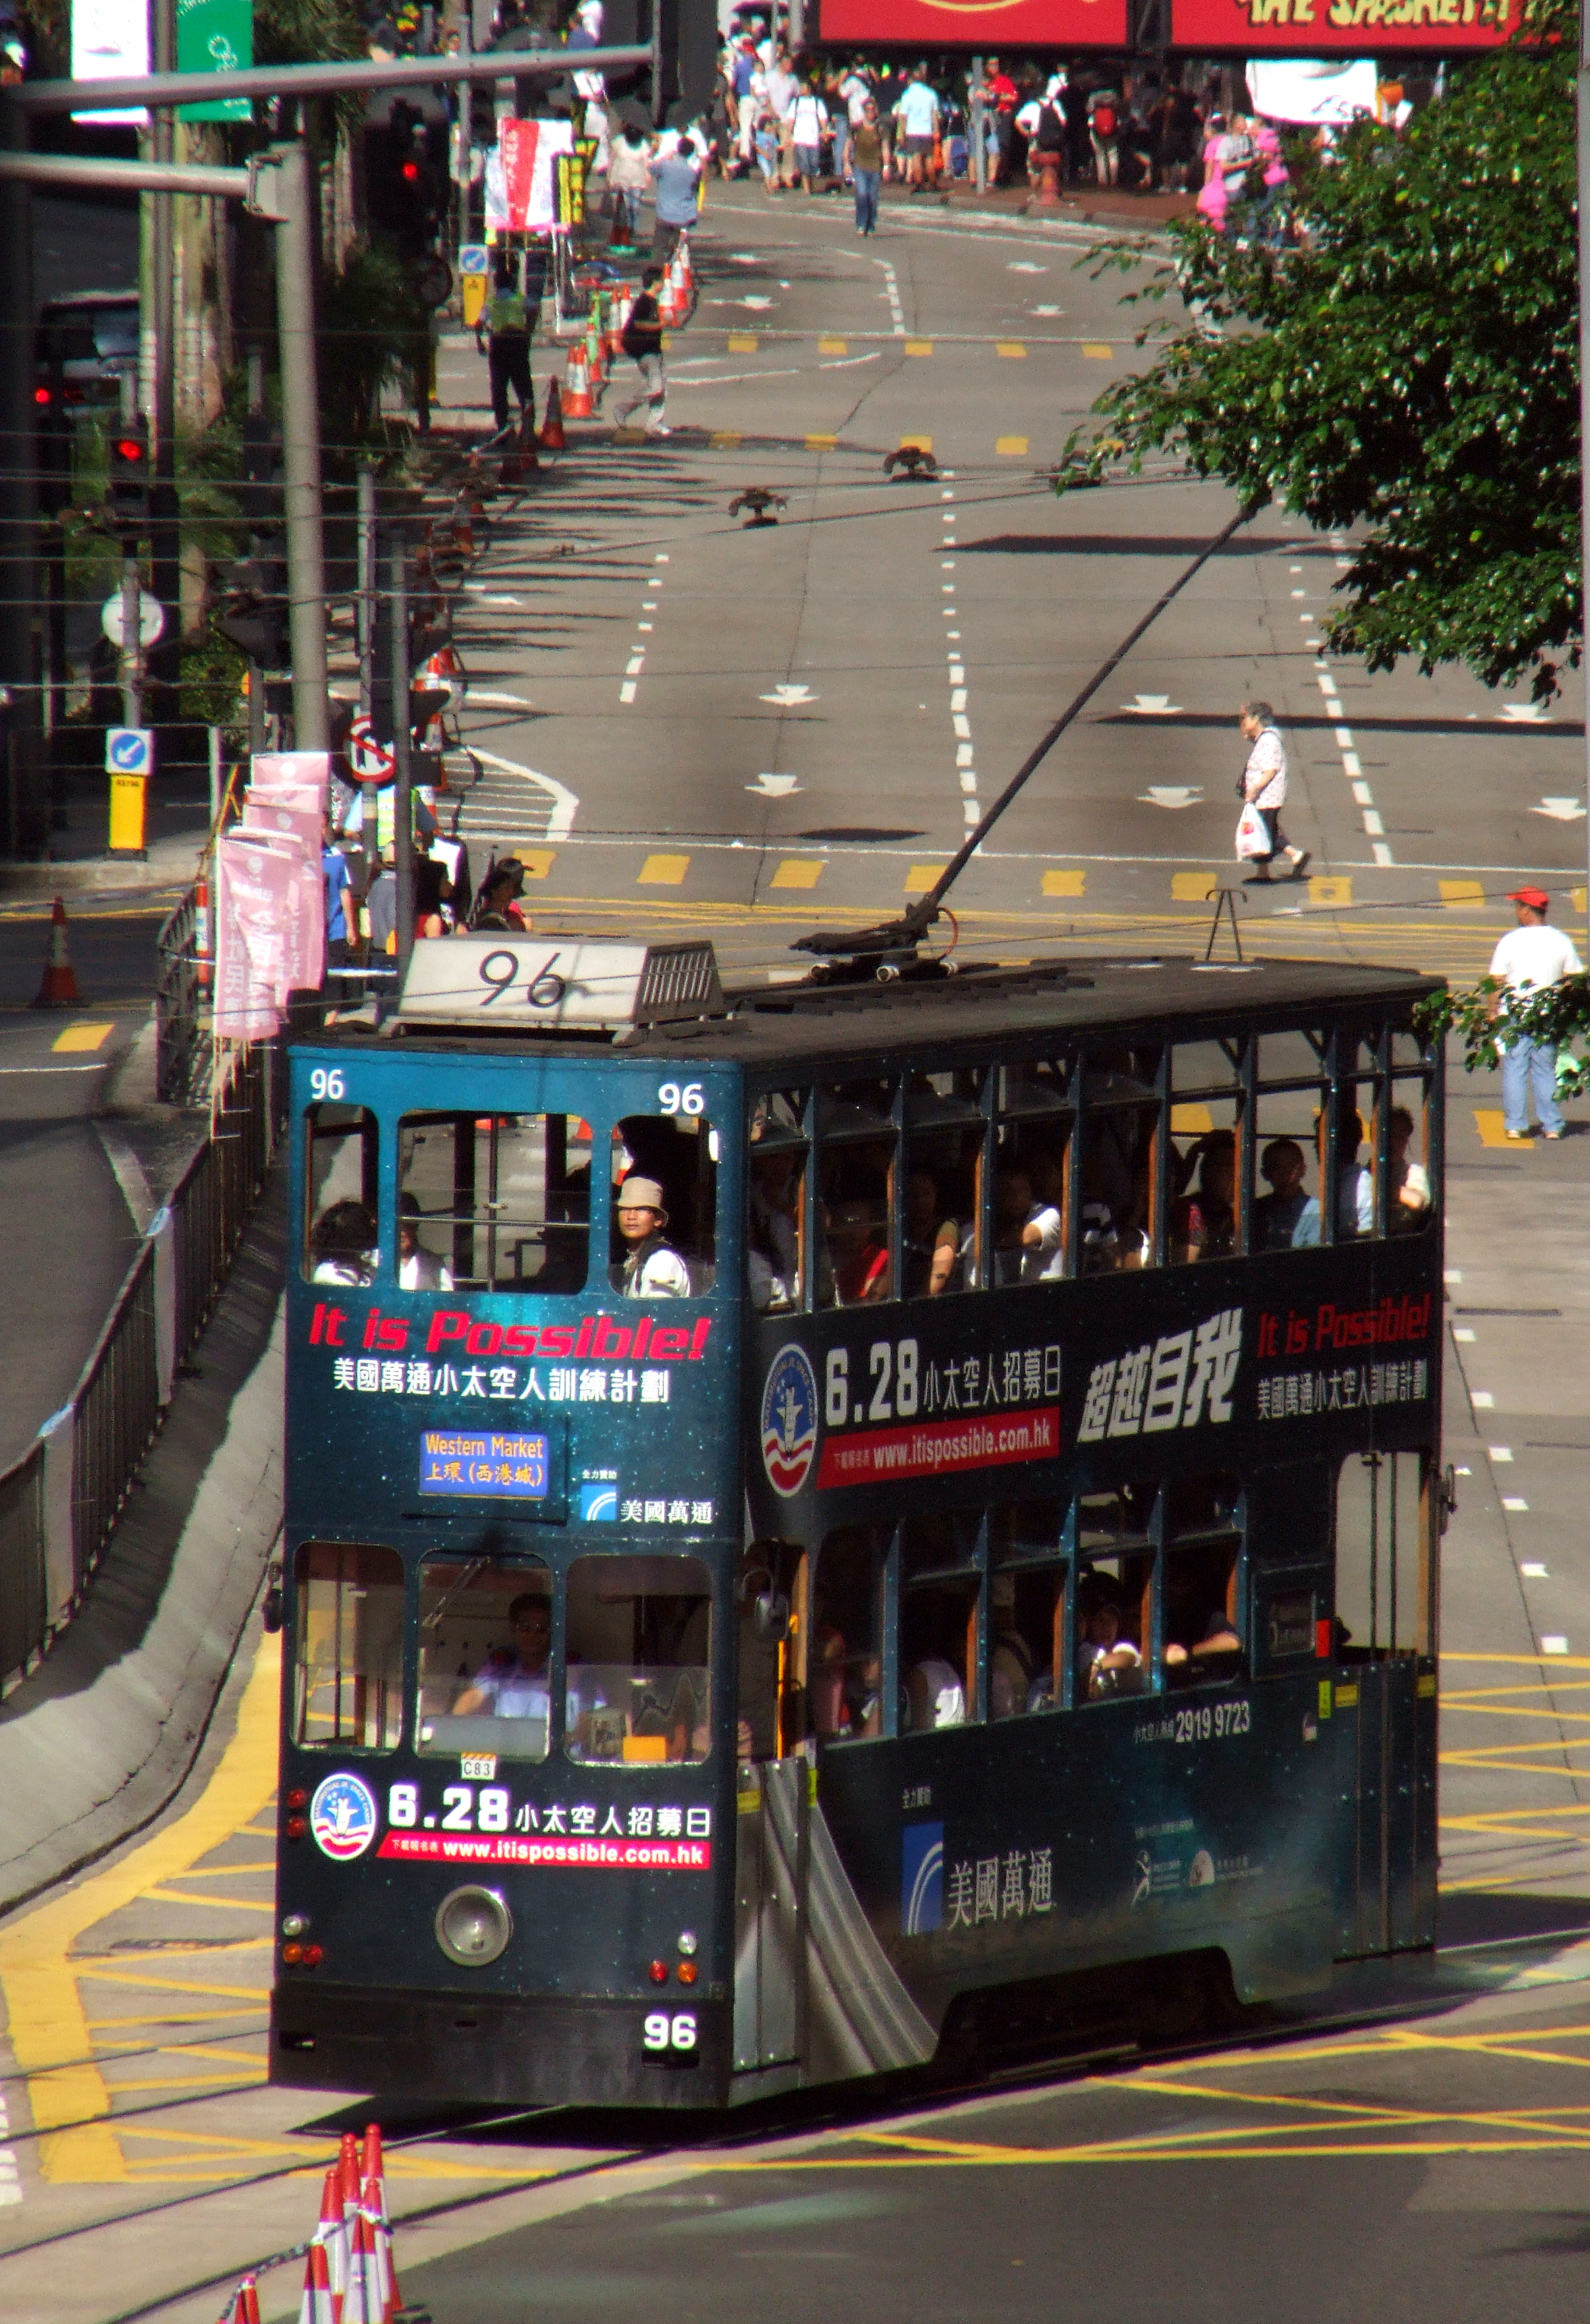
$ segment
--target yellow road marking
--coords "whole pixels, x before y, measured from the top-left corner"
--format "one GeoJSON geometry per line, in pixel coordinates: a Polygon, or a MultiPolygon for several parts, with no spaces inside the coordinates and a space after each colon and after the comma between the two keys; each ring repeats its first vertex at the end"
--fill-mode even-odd
{"type": "Polygon", "coordinates": [[[1207,902],[1213,899],[1217,885],[1217,874],[1207,872],[1179,872],[1171,875],[1171,901],[1207,902]]]}
{"type": "Polygon", "coordinates": [[[669,885],[681,884],[688,872],[690,859],[688,854],[653,853],[647,856],[638,875],[637,884],[669,885]]]}
{"type": "Polygon", "coordinates": [[[906,875],[904,887],[906,894],[923,894],[930,890],[945,868],[943,864],[918,864],[911,867],[906,875]]]}
{"type": "Polygon", "coordinates": [[[555,851],[529,848],[521,848],[512,852],[524,868],[526,877],[537,880],[545,880],[550,874],[556,858],[555,851]]]}
{"type": "Polygon", "coordinates": [[[909,339],[904,342],[903,351],[907,356],[924,357],[930,356],[933,352],[933,342],[927,340],[914,340],[909,339]]]}
{"type": "Polygon", "coordinates": [[[1583,886],[1573,888],[1571,894],[1572,908],[1577,912],[1584,913],[1587,908],[1587,899],[1590,899],[1590,890],[1583,886]]]}
{"type": "Polygon", "coordinates": [[[1027,455],[1029,448],[1029,438],[1019,435],[1008,435],[996,438],[995,448],[996,456],[1021,456],[1027,455]]]}
{"type": "Polygon", "coordinates": [[[816,886],[825,867],[823,860],[798,859],[791,858],[781,861],[773,874],[770,885],[775,889],[809,890],[816,886]]]}
{"type": "MultiPolygon", "coordinates": [[[[196,2089],[212,2089],[238,2079],[236,2074],[217,2073],[133,2080],[116,2079],[110,2086],[115,2096],[196,2089]]],[[[253,2079],[262,2083],[266,2080],[267,2067],[262,2059],[249,2061],[253,2079]]]]}
{"type": "Polygon", "coordinates": [[[1083,342],[1081,348],[1082,355],[1085,358],[1107,360],[1113,357],[1113,348],[1109,344],[1095,342],[1083,342]]]}
{"type": "Polygon", "coordinates": [[[933,438],[927,434],[909,434],[900,437],[900,449],[916,448],[929,454],[933,451],[933,438]]]}
{"type": "Polygon", "coordinates": [[[1310,903],[1324,906],[1350,906],[1353,901],[1353,883],[1350,877],[1340,875],[1313,875],[1308,881],[1310,903]]]}
{"type": "MultiPolygon", "coordinates": [[[[94,1960],[81,1961],[69,1958],[67,1967],[79,1970],[83,1977],[99,1984],[141,1991],[168,1991],[186,1996],[236,1999],[263,2007],[266,1997],[261,1987],[243,1987],[163,1977],[130,1969],[111,1970],[94,1960]]],[[[219,1949],[228,1951],[267,1949],[272,1941],[264,1938],[219,1949]]],[[[203,1958],[198,1950],[190,1958],[203,1958]]]]}
{"type": "Polygon", "coordinates": [[[1567,1657],[1521,1655],[1497,1652],[1459,1651],[1442,1649],[1441,1659],[1443,1663],[1470,1663],[1511,1665],[1553,1670],[1559,1668],[1584,1668],[1590,1671],[1590,1656],[1567,1657]]]}
{"type": "Polygon", "coordinates": [[[273,1873],[275,1869],[274,1858],[225,1865],[203,1868],[194,1868],[180,1876],[189,1881],[210,1878],[231,1878],[255,1873],[273,1873]]]}
{"type": "Polygon", "coordinates": [[[1456,879],[1440,879],[1437,884],[1442,905],[1454,908],[1466,908],[1483,906],[1486,899],[1483,883],[1474,881],[1456,879]]]}
{"type": "MultiPolygon", "coordinates": [[[[272,1900],[244,1900],[215,1896],[196,1895],[167,1887],[158,1887],[145,1891],[145,1900],[203,1906],[208,1909],[231,1909],[270,1914],[274,1908],[272,1900]]],[[[218,1949],[207,1943],[205,1950],[212,1951],[218,1949]]]]}
{"type": "Polygon", "coordinates": [[[51,1048],[55,1053],[97,1051],[115,1029],[114,1022],[80,1022],[64,1028],[51,1043],[51,1048]]]}
{"type": "Polygon", "coordinates": [[[1085,895],[1086,876],[1085,869],[1056,869],[1046,870],[1041,876],[1041,891],[1044,896],[1054,898],[1079,898],[1085,895]]]}
{"type": "Polygon", "coordinates": [[[825,450],[837,448],[837,437],[834,434],[813,432],[807,435],[805,440],[808,450],[825,450]]]}
{"type": "Polygon", "coordinates": [[[1475,1108],[1472,1111],[1481,1141],[1486,1148],[1509,1148],[1521,1153],[1534,1151],[1533,1139],[1514,1140],[1508,1139],[1505,1133],[1505,1117],[1502,1109],[1475,1108]]]}
{"type": "Polygon", "coordinates": [[[844,355],[847,351],[847,339],[837,337],[821,337],[818,341],[818,351],[820,355],[844,355]]]}
{"type": "Polygon", "coordinates": [[[731,334],[727,340],[727,352],[743,354],[757,352],[759,345],[758,336],[751,334],[731,334]]]}
{"type": "Polygon", "coordinates": [[[743,438],[738,431],[720,430],[714,431],[709,439],[709,449],[733,449],[738,447],[743,438]]]}
{"type": "Polygon", "coordinates": [[[1028,353],[1024,343],[1015,342],[996,342],[996,355],[1002,358],[1015,359],[1024,358],[1028,353]]]}
{"type": "MultiPolygon", "coordinates": [[[[86,1931],[142,1895],[153,1882],[180,1874],[260,1812],[275,1792],[281,1662],[279,1639],[263,1637],[239,1706],[237,1728],[199,1799],[186,1812],[118,1863],[0,1930],[0,1986],[16,2069],[27,2080],[31,2119],[40,2137],[40,2166],[44,2178],[59,2182],[117,2181],[128,2175],[119,2139],[107,2122],[111,2096],[92,2056],[88,2025],[69,1948],[86,1931]]],[[[265,1996],[256,1988],[245,1997],[262,2009],[265,1996]]]]}
{"type": "Polygon", "coordinates": [[[1207,1105],[1200,1103],[1174,1104],[1171,1109],[1170,1128],[1174,1135],[1206,1135],[1216,1129],[1213,1115],[1207,1105]]]}

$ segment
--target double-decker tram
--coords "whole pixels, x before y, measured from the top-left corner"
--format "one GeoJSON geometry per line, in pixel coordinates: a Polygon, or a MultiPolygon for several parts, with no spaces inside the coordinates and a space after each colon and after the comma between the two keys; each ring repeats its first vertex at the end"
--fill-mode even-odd
{"type": "Polygon", "coordinates": [[[724,992],[709,946],[631,947],[489,936],[418,945],[394,1022],[294,1044],[284,1686],[273,2077],[415,2101],[724,2106],[793,2088],[923,2065],[1013,2023],[1061,2025],[1078,1995],[1221,1991],[1242,2004],[1321,1989],[1340,1964],[1433,1942],[1441,1290],[1441,1056],[1416,1020],[1429,979],[1362,966],[1081,960],[724,992]]]}

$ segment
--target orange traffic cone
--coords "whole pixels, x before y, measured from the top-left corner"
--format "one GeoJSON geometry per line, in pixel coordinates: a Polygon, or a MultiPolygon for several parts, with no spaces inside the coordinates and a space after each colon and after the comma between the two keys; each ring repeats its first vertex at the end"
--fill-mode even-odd
{"type": "Polygon", "coordinates": [[[564,418],[582,418],[593,416],[594,403],[582,347],[577,345],[569,351],[561,400],[564,418]]]}
{"type": "Polygon", "coordinates": [[[503,459],[499,479],[504,485],[516,484],[522,482],[526,475],[538,470],[540,466],[538,456],[533,400],[522,408],[516,445],[503,459]]]}
{"type": "Polygon", "coordinates": [[[362,2176],[358,2142],[354,2133],[345,2132],[341,2136],[337,2166],[338,2184],[344,2218],[351,2236],[353,2218],[361,2206],[362,2176]]]}
{"type": "Polygon", "coordinates": [[[361,2208],[353,2219],[348,2287],[342,2305],[340,2324],[386,2324],[370,2222],[361,2208]]]}
{"type": "Polygon", "coordinates": [[[226,2319],[226,2324],[260,2324],[260,2314],[255,2281],[251,2274],[242,2280],[226,2319]]]}
{"type": "Polygon", "coordinates": [[[328,2170],[324,2182],[319,2218],[312,2243],[323,2250],[331,2301],[331,2324],[337,2324],[346,2294],[349,2272],[348,2237],[343,2195],[340,2166],[328,2170]]]}
{"type": "Polygon", "coordinates": [[[67,918],[62,899],[58,895],[53,901],[49,947],[41,986],[33,1006],[41,1009],[79,1006],[82,1001],[69,954],[67,918]]]}
{"type": "Polygon", "coordinates": [[[372,2265],[381,2303],[379,2312],[384,2324],[401,2303],[396,2286],[392,2231],[386,2215],[384,2181],[379,2176],[368,2175],[364,2181],[363,2210],[369,2230],[372,2265]]]}
{"type": "Polygon", "coordinates": [[[559,383],[554,378],[550,386],[543,421],[537,441],[540,448],[550,451],[563,450],[568,447],[563,423],[562,404],[559,383]]]}
{"type": "Polygon", "coordinates": [[[306,2253],[306,2264],[299,2324],[337,2324],[337,2312],[331,2290],[326,2246],[317,2238],[310,2243],[306,2253]]]}
{"type": "Polygon", "coordinates": [[[607,374],[605,337],[595,312],[588,326],[585,346],[587,362],[593,385],[599,385],[605,382],[607,374]]]}
{"type": "Polygon", "coordinates": [[[607,346],[610,357],[615,360],[622,352],[623,336],[633,310],[633,295],[626,291],[618,291],[609,302],[608,316],[607,346]]]}
{"type": "Polygon", "coordinates": [[[456,553],[464,558],[473,557],[476,549],[475,519],[477,512],[471,509],[467,502],[461,498],[455,503],[450,524],[451,544],[456,553]]]}

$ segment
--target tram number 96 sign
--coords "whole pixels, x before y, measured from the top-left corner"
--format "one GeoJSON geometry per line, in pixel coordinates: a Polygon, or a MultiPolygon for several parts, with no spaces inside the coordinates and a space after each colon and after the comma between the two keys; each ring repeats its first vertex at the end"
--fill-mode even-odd
{"type": "Polygon", "coordinates": [[[677,2067],[692,2066],[698,2062],[698,2021],[695,2012],[648,2011],[642,2024],[642,2050],[648,2063],[677,2067]]]}

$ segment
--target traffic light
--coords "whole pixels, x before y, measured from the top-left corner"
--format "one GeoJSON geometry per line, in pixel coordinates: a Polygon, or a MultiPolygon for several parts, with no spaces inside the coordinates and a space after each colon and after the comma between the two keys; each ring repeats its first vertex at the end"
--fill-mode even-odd
{"type": "Polygon", "coordinates": [[[242,482],[240,491],[241,514],[251,533],[256,535],[280,526],[282,517],[280,443],[263,413],[249,412],[244,419],[242,431],[242,482]]]}
{"type": "Polygon", "coordinates": [[[111,517],[117,526],[131,532],[146,529],[151,514],[151,463],[147,420],[139,416],[130,421],[121,421],[111,433],[108,448],[108,502],[111,517]]]}
{"type": "Polygon", "coordinates": [[[33,395],[35,410],[35,438],[38,459],[38,503],[42,516],[53,518],[70,503],[72,490],[72,430],[64,409],[63,386],[60,365],[55,365],[35,386],[33,395]]]}
{"type": "Polygon", "coordinates": [[[284,671],[291,666],[290,633],[284,566],[277,559],[251,558],[220,567],[218,576],[224,600],[215,617],[219,632],[254,664],[269,672],[284,671]]]}

